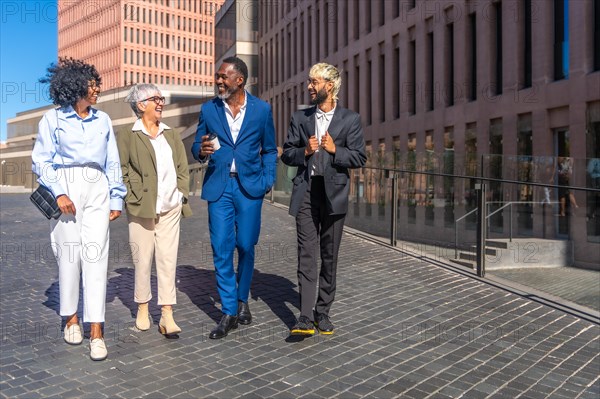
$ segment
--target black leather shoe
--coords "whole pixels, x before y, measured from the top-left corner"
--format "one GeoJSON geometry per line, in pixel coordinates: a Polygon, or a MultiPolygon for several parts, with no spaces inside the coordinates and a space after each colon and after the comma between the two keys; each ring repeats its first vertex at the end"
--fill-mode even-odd
{"type": "Polygon", "coordinates": [[[217,327],[210,332],[209,337],[211,339],[219,339],[223,338],[227,336],[229,331],[238,327],[238,320],[237,316],[233,316],[225,314],[222,318],[220,322],[218,323],[217,327]]]}
{"type": "Polygon", "coordinates": [[[251,324],[252,320],[252,315],[251,315],[248,303],[245,303],[241,301],[238,301],[238,322],[243,325],[247,325],[251,324]]]}

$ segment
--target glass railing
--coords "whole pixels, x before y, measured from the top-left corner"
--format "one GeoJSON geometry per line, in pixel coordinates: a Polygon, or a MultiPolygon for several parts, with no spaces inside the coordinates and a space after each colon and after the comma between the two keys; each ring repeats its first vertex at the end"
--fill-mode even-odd
{"type": "MultiPolygon", "coordinates": [[[[547,157],[504,157],[500,156],[470,157],[456,157],[453,152],[449,151],[442,154],[426,153],[409,153],[402,156],[383,156],[363,168],[350,171],[349,207],[345,225],[389,243],[431,253],[440,258],[459,259],[461,251],[473,251],[480,238],[478,234],[478,188],[484,183],[484,238],[491,245],[497,245],[493,240],[510,242],[513,247],[518,243],[537,245],[537,253],[547,244],[558,248],[562,240],[569,253],[561,261],[569,266],[577,265],[592,268],[599,263],[600,245],[600,176],[592,176],[590,165],[594,160],[569,160],[547,157]]],[[[279,163],[278,178],[273,197],[276,202],[288,205],[296,169],[279,163]]],[[[534,255],[513,255],[515,267],[523,263],[521,258],[529,256],[525,261],[542,263],[534,255]]],[[[493,256],[488,254],[488,264],[494,261],[493,256]]]]}

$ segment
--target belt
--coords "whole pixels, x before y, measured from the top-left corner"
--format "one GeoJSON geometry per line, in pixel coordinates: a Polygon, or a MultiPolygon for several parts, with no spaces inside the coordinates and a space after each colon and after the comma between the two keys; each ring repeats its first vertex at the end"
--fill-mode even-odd
{"type": "Polygon", "coordinates": [[[230,172],[229,175],[231,177],[236,178],[238,177],[238,173],[236,172],[230,172]]]}

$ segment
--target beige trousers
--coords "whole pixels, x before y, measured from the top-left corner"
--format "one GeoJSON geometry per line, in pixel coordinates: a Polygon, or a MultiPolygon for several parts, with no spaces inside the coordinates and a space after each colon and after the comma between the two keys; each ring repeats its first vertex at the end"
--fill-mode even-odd
{"type": "Polygon", "coordinates": [[[182,206],[180,205],[174,209],[159,215],[154,219],[138,217],[128,214],[129,237],[135,271],[134,301],[138,303],[145,303],[151,300],[151,270],[153,257],[156,263],[158,290],[158,305],[171,305],[176,304],[176,289],[175,282],[182,206]]]}

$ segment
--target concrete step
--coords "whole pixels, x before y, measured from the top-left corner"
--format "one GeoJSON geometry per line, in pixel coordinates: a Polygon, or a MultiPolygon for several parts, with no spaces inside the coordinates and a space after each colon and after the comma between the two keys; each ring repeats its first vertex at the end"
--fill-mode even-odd
{"type": "Polygon", "coordinates": [[[498,240],[489,239],[487,240],[486,241],[486,247],[498,248],[503,249],[507,249],[508,247],[508,241],[498,240]]]}
{"type": "MultiPolygon", "coordinates": [[[[497,269],[544,267],[560,267],[571,266],[573,263],[573,242],[565,240],[529,239],[504,239],[486,240],[486,256],[485,260],[486,264],[486,269],[492,270],[497,269]],[[487,247],[492,241],[492,248],[487,247]]],[[[461,251],[456,259],[451,260],[454,262],[472,268],[476,261],[476,255],[475,248],[471,251],[461,251]]]]}
{"type": "Polygon", "coordinates": [[[467,267],[468,268],[474,270],[476,269],[476,263],[465,260],[457,259],[448,259],[452,262],[461,266],[467,267]]]}

